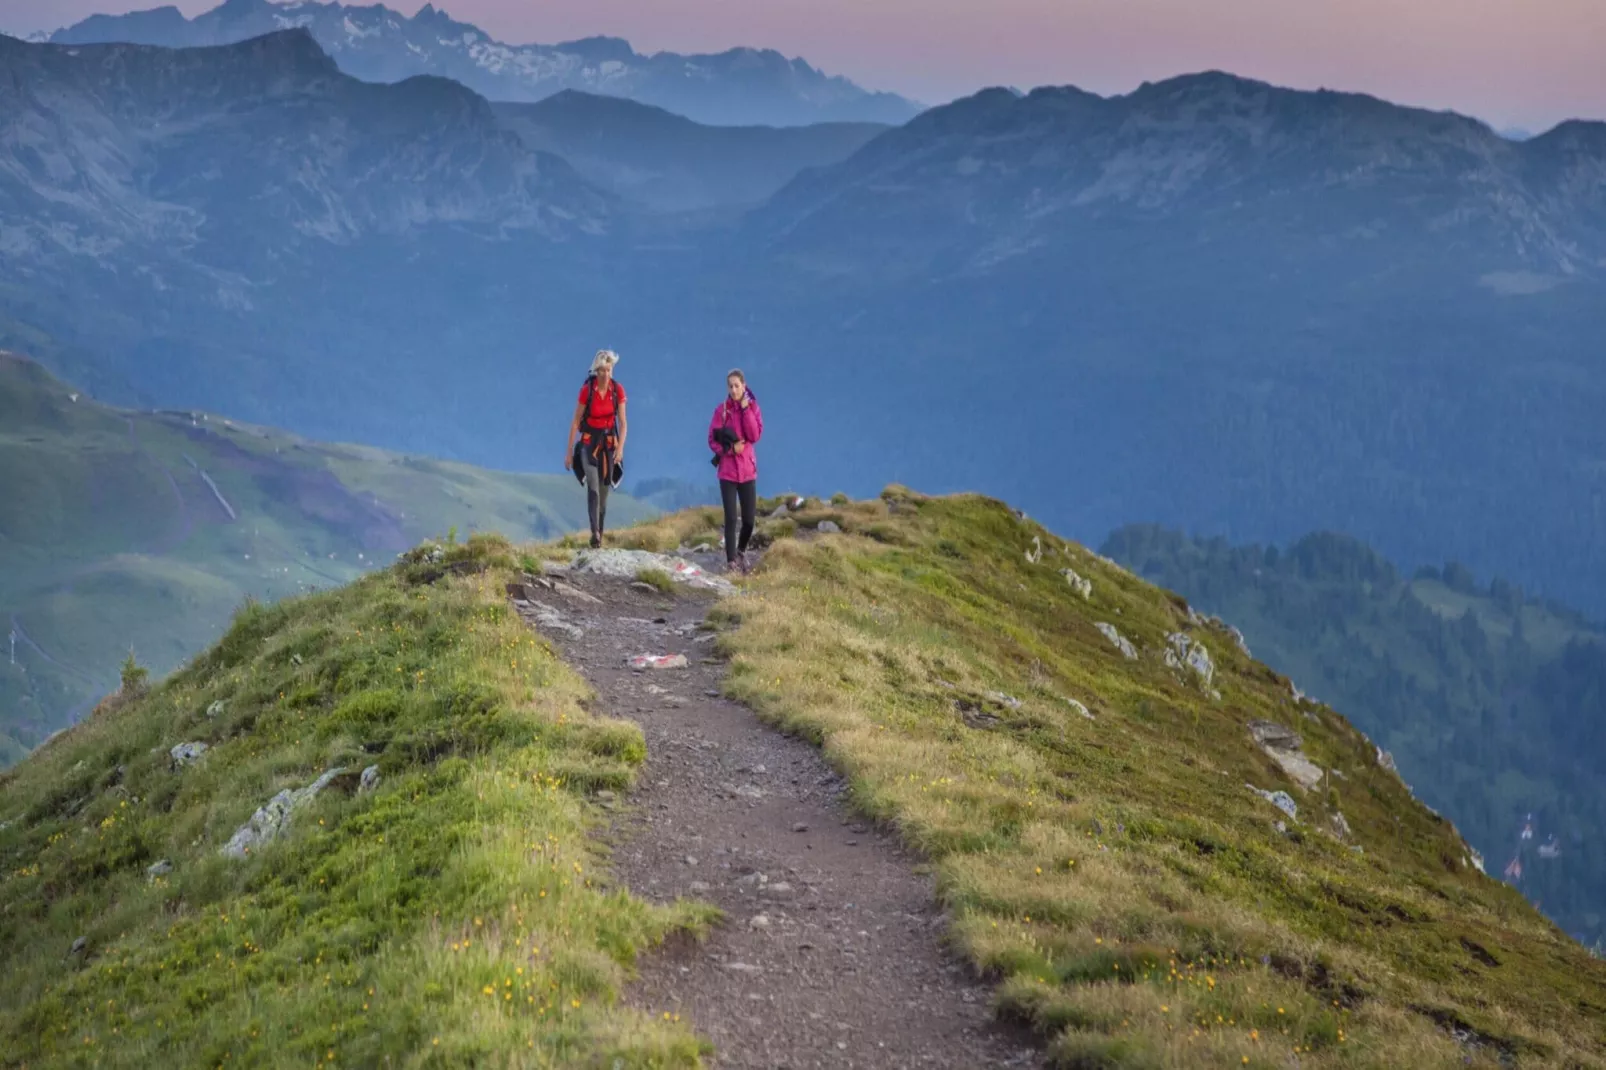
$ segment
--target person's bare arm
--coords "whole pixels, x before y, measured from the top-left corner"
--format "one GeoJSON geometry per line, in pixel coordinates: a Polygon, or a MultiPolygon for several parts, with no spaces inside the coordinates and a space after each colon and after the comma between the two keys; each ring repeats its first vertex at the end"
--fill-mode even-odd
{"type": "Polygon", "coordinates": [[[626,412],[627,402],[620,402],[618,413],[619,439],[617,449],[618,457],[623,458],[628,431],[626,412]]]}

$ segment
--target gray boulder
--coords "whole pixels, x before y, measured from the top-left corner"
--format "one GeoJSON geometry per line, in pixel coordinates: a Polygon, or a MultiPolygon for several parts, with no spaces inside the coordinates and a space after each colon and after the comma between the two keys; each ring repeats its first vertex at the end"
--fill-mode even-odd
{"type": "Polygon", "coordinates": [[[1302,738],[1292,730],[1278,723],[1264,720],[1258,720],[1250,722],[1249,731],[1257,744],[1268,749],[1297,750],[1302,746],[1302,738]]]}
{"type": "Polygon", "coordinates": [[[1302,738],[1285,726],[1270,721],[1258,720],[1250,723],[1249,730],[1253,739],[1272,760],[1292,779],[1302,788],[1311,789],[1318,785],[1324,777],[1322,768],[1302,753],[1302,738]]]}
{"type": "Polygon", "coordinates": [[[816,531],[822,534],[837,534],[842,532],[841,527],[833,521],[827,519],[820,521],[816,527],[816,531]]]}
{"type": "Polygon", "coordinates": [[[186,766],[198,760],[209,748],[207,743],[197,741],[178,744],[170,749],[170,756],[175,764],[180,767],[186,766]]]}
{"type": "Polygon", "coordinates": [[[207,717],[217,717],[225,712],[225,703],[221,700],[216,700],[209,705],[206,711],[207,717]]]}
{"type": "Polygon", "coordinates": [[[169,860],[163,859],[147,867],[146,871],[149,878],[153,880],[159,877],[165,876],[174,871],[174,864],[169,860]]]}
{"type": "Polygon", "coordinates": [[[1139,657],[1136,648],[1112,625],[1106,622],[1099,622],[1094,625],[1121,653],[1127,660],[1135,660],[1139,657]]]}
{"type": "Polygon", "coordinates": [[[379,765],[372,765],[362,770],[358,791],[360,795],[376,790],[380,780],[379,765]]]}
{"type": "Polygon", "coordinates": [[[336,768],[326,772],[311,784],[299,789],[281,791],[256,811],[248,821],[239,828],[220,852],[224,856],[239,859],[247,857],[253,850],[273,841],[288,830],[294,813],[309,803],[334,780],[346,772],[345,768],[336,768]]]}
{"type": "Polygon", "coordinates": [[[1065,577],[1070,588],[1085,600],[1090,600],[1092,595],[1092,585],[1091,581],[1081,576],[1074,570],[1070,568],[1061,569],[1061,574],[1065,577]]]}
{"type": "Polygon", "coordinates": [[[1067,698],[1062,699],[1071,709],[1090,721],[1097,720],[1085,704],[1075,699],[1067,698]]]}
{"type": "Polygon", "coordinates": [[[1283,791],[1269,791],[1257,788],[1250,784],[1245,784],[1248,789],[1272,804],[1287,815],[1290,819],[1297,820],[1298,809],[1295,800],[1287,793],[1283,791]]]}
{"type": "Polygon", "coordinates": [[[1168,646],[1165,657],[1166,664],[1176,670],[1189,669],[1198,679],[1202,686],[1209,688],[1213,681],[1215,666],[1208,651],[1202,643],[1183,633],[1171,633],[1167,638],[1168,646]]]}

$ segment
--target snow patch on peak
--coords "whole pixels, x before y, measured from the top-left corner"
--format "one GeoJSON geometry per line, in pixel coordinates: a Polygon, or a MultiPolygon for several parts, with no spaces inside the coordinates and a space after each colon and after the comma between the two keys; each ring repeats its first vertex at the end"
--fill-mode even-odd
{"type": "Polygon", "coordinates": [[[363,27],[354,22],[348,13],[343,20],[343,28],[348,38],[353,40],[377,36],[383,31],[381,26],[363,27]]]}

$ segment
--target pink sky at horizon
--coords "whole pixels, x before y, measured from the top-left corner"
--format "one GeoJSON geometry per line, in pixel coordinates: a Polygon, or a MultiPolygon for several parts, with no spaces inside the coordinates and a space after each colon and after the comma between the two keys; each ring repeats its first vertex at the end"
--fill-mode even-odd
{"type": "MultiPolygon", "coordinates": [[[[1366,92],[1405,104],[1461,111],[1500,127],[1519,126],[1537,132],[1569,117],[1606,119],[1606,0],[1218,0],[1213,6],[1172,0],[840,0],[682,0],[672,7],[628,0],[445,0],[436,5],[508,43],[555,42],[597,34],[625,37],[640,51],[715,51],[739,45],[773,48],[865,85],[937,104],[990,85],[1072,84],[1103,94],[1128,92],[1142,82],[1205,69],[1221,69],[1295,88],[1329,88],[1366,92]]],[[[69,24],[90,14],[160,6],[158,0],[0,0],[0,30],[23,33],[69,24]]],[[[189,16],[211,9],[220,0],[173,0],[189,16]]],[[[392,0],[387,6],[411,16],[423,0],[392,0]]]]}

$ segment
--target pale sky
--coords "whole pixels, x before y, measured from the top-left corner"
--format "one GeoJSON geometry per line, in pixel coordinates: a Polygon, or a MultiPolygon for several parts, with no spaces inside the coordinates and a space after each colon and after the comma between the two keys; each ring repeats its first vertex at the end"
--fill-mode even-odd
{"type": "MultiPolygon", "coordinates": [[[[936,104],[990,85],[1072,84],[1103,94],[1128,92],[1142,81],[1217,68],[1298,88],[1324,87],[1368,92],[1402,103],[1462,111],[1501,127],[1515,125],[1539,131],[1566,117],[1606,118],[1606,0],[656,0],[447,0],[437,6],[507,42],[552,42],[596,34],[623,36],[640,50],[713,51],[737,45],[768,46],[864,84],[936,104]]],[[[0,0],[0,29],[18,33],[55,28],[93,13],[155,6],[156,0],[0,0]]],[[[217,5],[217,0],[175,0],[191,16],[217,5]]],[[[389,6],[410,16],[422,0],[395,0],[389,6]]]]}

